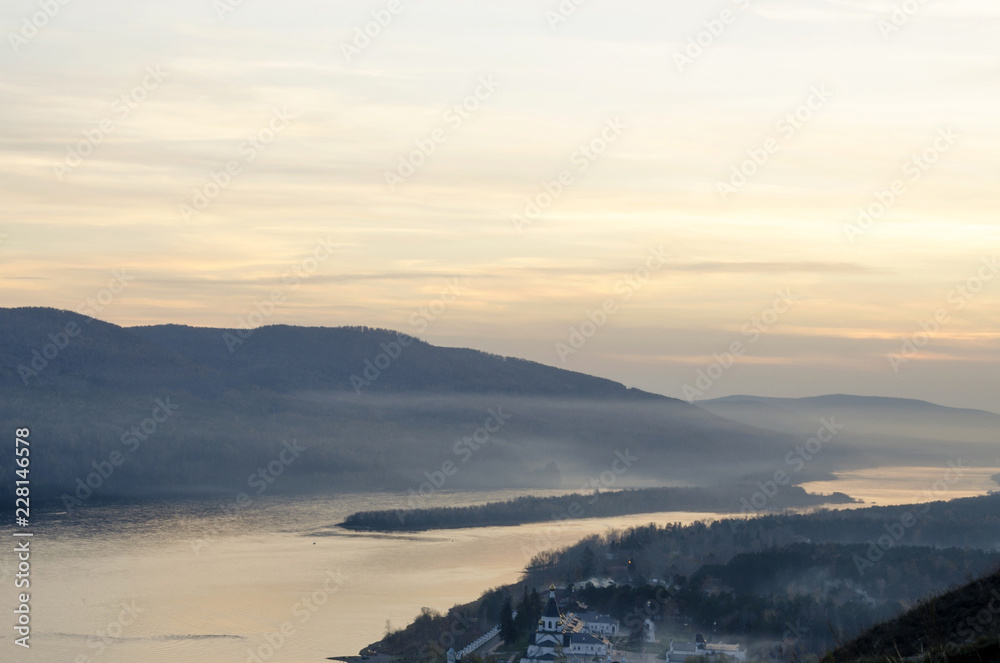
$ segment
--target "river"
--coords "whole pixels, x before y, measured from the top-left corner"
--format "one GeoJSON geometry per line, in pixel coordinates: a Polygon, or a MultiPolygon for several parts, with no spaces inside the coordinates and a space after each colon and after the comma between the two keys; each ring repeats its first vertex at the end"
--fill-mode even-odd
{"type": "MultiPolygon", "coordinates": [[[[251,661],[316,663],[334,655],[352,654],[382,636],[388,619],[395,628],[407,625],[424,605],[439,610],[476,598],[484,589],[516,580],[532,553],[573,543],[586,535],[637,524],[710,520],[712,515],[678,512],[507,527],[438,531],[408,535],[351,534],[329,527],[356,510],[401,507],[402,496],[387,494],[356,494],[318,497],[262,497],[235,513],[221,509],[233,500],[173,500],[150,503],[88,504],[69,515],[56,510],[36,512],[31,550],[31,649],[14,647],[14,631],[7,625],[0,634],[2,660],[52,663],[214,663],[251,661]]],[[[929,489],[946,468],[856,473],[822,486],[883,504],[911,502],[929,489]],[[895,476],[890,492],[885,479],[895,476]]],[[[972,469],[936,499],[981,494],[996,485],[988,479],[997,469],[972,469]]],[[[10,616],[15,606],[14,554],[0,556],[0,612],[10,616]]],[[[514,492],[466,493],[435,494],[434,503],[460,505],[513,497],[514,492]]]]}

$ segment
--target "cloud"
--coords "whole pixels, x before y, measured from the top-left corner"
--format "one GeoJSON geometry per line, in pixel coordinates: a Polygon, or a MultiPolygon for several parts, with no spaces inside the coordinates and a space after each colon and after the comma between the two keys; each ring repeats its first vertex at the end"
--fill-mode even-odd
{"type": "Polygon", "coordinates": [[[685,271],[719,273],[787,273],[798,272],[821,273],[869,273],[881,270],[855,263],[843,262],[708,262],[665,266],[666,271],[685,271]]]}
{"type": "Polygon", "coordinates": [[[877,10],[871,3],[866,3],[830,0],[809,3],[800,1],[795,3],[785,2],[754,3],[749,10],[763,17],[772,20],[795,22],[865,21],[870,20],[877,10]]]}
{"type": "MultiPolygon", "coordinates": [[[[347,2],[245,3],[221,22],[205,0],[167,3],[104,2],[85,12],[71,4],[19,53],[3,52],[5,123],[0,128],[0,193],[4,200],[0,269],[7,303],[71,307],[107,282],[109,269],[129,267],[137,282],[104,313],[110,320],[231,325],[321,237],[332,237],[340,249],[276,313],[284,323],[398,325],[443,282],[456,276],[470,284],[469,294],[429,332],[487,348],[520,338],[503,352],[551,359],[551,343],[639,265],[648,246],[666,245],[672,257],[661,273],[631,299],[588,349],[627,341],[640,357],[704,357],[718,350],[703,339],[721,340],[789,285],[804,297],[779,340],[807,362],[824,348],[846,368],[872,362],[872,346],[913,328],[1000,238],[997,222],[1000,91],[988,85],[996,73],[991,19],[1000,15],[996,0],[943,0],[926,3],[900,38],[886,44],[874,24],[902,0],[762,0],[710,44],[695,66],[680,76],[670,57],[726,5],[632,1],[586,4],[553,34],[538,2],[472,3],[426,1],[410,6],[352,63],[345,62],[338,45],[371,18],[370,10],[347,2]],[[949,124],[968,138],[925,173],[859,243],[846,243],[842,228],[902,173],[903,164],[949,124]],[[288,104],[301,113],[192,223],[182,224],[177,207],[239,152],[240,143],[265,126],[273,107],[288,104]],[[728,205],[719,201],[715,185],[777,132],[776,124],[824,82],[836,96],[776,152],[728,205]],[[389,192],[383,176],[444,121],[442,115],[490,73],[503,83],[497,94],[446,138],[397,192],[389,192]],[[111,111],[112,101],[141,81],[145,66],[160,64],[169,76],[61,183],[51,168],[111,111]],[[509,219],[567,167],[574,180],[528,231],[514,234],[509,219]],[[571,158],[610,117],[626,118],[629,132],[582,172],[571,158]],[[656,344],[679,320],[691,332],[665,348],[656,344]]],[[[962,381],[996,323],[997,292],[983,292],[941,340],[933,366],[933,380],[942,395],[986,399],[962,381]]],[[[747,362],[745,385],[772,383],[781,365],[747,362]]],[[[640,374],[643,362],[608,362],[593,369],[622,381],[640,374]]],[[[12,28],[38,3],[20,2],[4,11],[12,28]]],[[[791,385],[820,380],[787,367],[791,385]]]]}

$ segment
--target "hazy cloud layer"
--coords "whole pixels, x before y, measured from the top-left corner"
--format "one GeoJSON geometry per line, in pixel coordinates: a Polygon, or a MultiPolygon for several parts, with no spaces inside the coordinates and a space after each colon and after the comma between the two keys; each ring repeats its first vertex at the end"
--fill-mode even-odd
{"type": "Polygon", "coordinates": [[[944,403],[1000,409],[988,377],[996,374],[1000,281],[976,277],[1000,247],[997,221],[1000,137],[995,46],[1000,33],[1000,10],[992,0],[928,3],[894,23],[892,2],[789,0],[709,3],[588,2],[564,17],[557,2],[402,2],[386,26],[372,28],[373,12],[385,19],[388,2],[68,2],[32,34],[39,3],[15,0],[0,8],[2,121],[0,125],[0,270],[7,306],[48,305],[77,310],[123,267],[136,278],[99,314],[119,324],[170,322],[231,327],[308,259],[320,239],[336,247],[279,305],[267,323],[386,326],[413,333],[408,319],[457,278],[463,293],[420,334],[428,340],[518,355],[673,395],[736,340],[747,343],[745,356],[715,382],[708,397],[744,392],[774,395],[848,392],[921,397],[944,403]],[[619,306],[594,336],[564,361],[555,348],[610,298],[619,306]],[[949,319],[896,371],[889,359],[941,309],[949,319]],[[778,290],[789,290],[798,299],[752,342],[743,327],[771,307],[778,290]],[[858,234],[849,227],[882,198],[886,209],[858,234]],[[660,247],[670,258],[641,282],[649,251],[660,247]],[[541,212],[519,232],[510,218],[527,214],[529,202],[541,212]],[[385,174],[407,172],[400,162],[422,162],[392,188],[385,174]],[[599,144],[608,121],[625,126],[615,140],[599,144]],[[547,205],[544,194],[565,171],[570,179],[547,205]],[[732,172],[763,152],[742,185],[732,172]],[[711,27],[726,8],[734,17],[716,36],[711,27]],[[240,171],[219,188],[220,175],[233,162],[240,171]],[[367,25],[376,35],[368,46],[356,33],[367,25]]]}

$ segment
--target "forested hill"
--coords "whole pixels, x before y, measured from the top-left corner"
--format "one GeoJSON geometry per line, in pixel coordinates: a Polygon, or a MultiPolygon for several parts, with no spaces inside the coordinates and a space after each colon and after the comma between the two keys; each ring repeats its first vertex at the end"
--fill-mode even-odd
{"type": "Polygon", "coordinates": [[[161,347],[238,380],[279,392],[302,390],[331,390],[402,393],[415,391],[437,393],[498,393],[575,398],[601,398],[674,401],[666,397],[628,388],[618,382],[521,359],[496,355],[471,349],[438,347],[410,336],[389,330],[367,327],[300,327],[284,325],[265,326],[253,331],[200,328],[176,325],[129,328],[130,332],[154,342],[161,347]]]}
{"type": "MultiPolygon", "coordinates": [[[[618,452],[640,458],[604,489],[671,484],[718,486],[771,481],[780,469],[790,486],[830,476],[831,471],[884,463],[876,441],[852,445],[849,426],[807,464],[789,457],[809,436],[762,429],[715,415],[685,402],[629,388],[610,380],[474,350],[436,347],[409,336],[382,329],[270,326],[249,330],[206,329],[171,325],[125,328],[68,311],[45,308],[0,309],[0,425],[12,429],[28,426],[41,442],[32,459],[32,496],[89,493],[84,480],[99,486],[94,495],[117,496],[246,490],[249,476],[272,464],[292,438],[308,449],[303,461],[281,469],[283,480],[267,484],[268,493],[308,490],[418,491],[450,463],[457,468],[444,490],[578,488],[607,473],[618,452]],[[90,476],[113,458],[121,461],[108,477],[90,476]],[[160,402],[172,404],[165,416],[160,402]]],[[[921,464],[945,464],[939,447],[919,444],[904,452],[892,451],[893,463],[908,457],[921,464]]],[[[0,493],[12,490],[13,464],[0,464],[0,493]]],[[[812,436],[822,424],[838,432],[845,424],[813,421],[812,436]]]]}
{"type": "Polygon", "coordinates": [[[824,659],[824,663],[840,663],[885,660],[887,654],[896,656],[891,660],[909,659],[923,663],[935,661],[948,661],[952,663],[994,663],[1000,660],[1000,570],[951,591],[925,599],[916,607],[893,619],[873,627],[851,642],[833,651],[824,659]]]}
{"type": "MultiPolygon", "coordinates": [[[[751,396],[733,396],[698,402],[698,406],[714,414],[757,427],[797,434],[808,432],[818,417],[835,416],[852,424],[852,428],[868,441],[878,437],[883,444],[895,439],[895,446],[903,449],[914,446],[914,441],[932,444],[937,447],[949,446],[961,441],[992,446],[997,442],[997,432],[1000,428],[1000,415],[988,411],[942,406],[923,401],[911,399],[833,394],[824,396],[793,398],[770,398],[751,396]]],[[[959,456],[968,451],[952,452],[959,456]]]]}
{"type": "Polygon", "coordinates": [[[25,385],[24,366],[31,371],[26,377],[28,385],[79,387],[91,383],[97,386],[177,387],[195,393],[216,393],[225,388],[261,387],[278,393],[305,390],[334,390],[356,393],[359,389],[352,376],[366,382],[359,387],[361,392],[497,393],[575,398],[626,399],[681,403],[673,399],[633,389],[613,381],[524,360],[469,349],[437,347],[405,334],[371,327],[298,327],[278,324],[250,330],[165,325],[125,328],[72,312],[48,308],[0,309],[0,384],[25,385]],[[78,333],[66,336],[65,348],[56,347],[69,326],[78,333]]]}
{"type": "MultiPolygon", "coordinates": [[[[173,325],[125,328],[71,312],[45,308],[0,309],[0,427],[30,427],[41,443],[32,461],[33,496],[89,494],[85,479],[96,485],[95,496],[118,496],[247,490],[247,478],[280,457],[284,441],[298,439],[307,460],[282,469],[282,480],[267,484],[268,494],[304,490],[416,490],[447,462],[461,464],[461,472],[449,477],[446,490],[556,488],[563,482],[574,488],[607,470],[617,450],[641,457],[613,487],[644,481],[735,482],[743,473],[772,469],[797,442],[791,436],[759,430],[712,415],[685,402],[639,391],[606,379],[468,349],[441,348],[395,332],[369,328],[264,327],[252,330],[205,329],[173,325]],[[107,478],[91,474],[118,454],[125,458],[107,478]],[[159,400],[173,404],[168,417],[157,409],[159,400]]],[[[797,482],[824,475],[844,452],[834,449],[797,476],[797,482]]],[[[0,465],[0,493],[12,489],[13,464],[0,465]]]]}
{"type": "Polygon", "coordinates": [[[10,388],[25,388],[30,392],[57,392],[70,393],[89,388],[126,388],[140,391],[183,389],[193,394],[206,395],[222,393],[227,383],[225,376],[213,369],[193,361],[122,327],[73,312],[47,308],[0,309],[0,385],[10,388]]]}
{"type": "MultiPolygon", "coordinates": [[[[1000,596],[996,574],[955,592],[941,593],[995,570],[1000,557],[1000,494],[942,502],[721,520],[708,523],[639,526],[590,536],[561,550],[552,550],[548,536],[526,537],[519,543],[528,563],[520,583],[487,591],[477,603],[459,607],[437,620],[440,633],[464,611],[480,618],[480,624],[496,624],[505,598],[517,603],[524,590],[556,585],[563,604],[620,618],[623,632],[633,639],[642,633],[643,620],[653,619],[662,648],[669,639],[710,633],[719,641],[746,645],[751,661],[814,661],[839,645],[858,639],[833,653],[826,663],[899,663],[910,655],[953,640],[958,648],[967,640],[992,637],[995,648],[1000,622],[1000,596]],[[911,613],[905,613],[927,596],[938,596],[911,613]]],[[[371,646],[371,651],[407,657],[429,640],[430,615],[422,615],[413,625],[371,646]]],[[[997,662],[995,652],[992,658],[936,657],[933,662],[997,662]]]]}

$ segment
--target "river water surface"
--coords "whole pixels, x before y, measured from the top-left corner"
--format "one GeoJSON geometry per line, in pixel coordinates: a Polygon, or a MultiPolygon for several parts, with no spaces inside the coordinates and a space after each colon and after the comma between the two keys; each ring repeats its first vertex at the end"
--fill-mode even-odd
{"type": "MultiPolygon", "coordinates": [[[[382,636],[388,619],[395,628],[407,625],[424,605],[440,610],[477,598],[486,588],[515,581],[533,553],[570,544],[589,534],[640,524],[709,520],[717,516],[679,512],[506,527],[437,531],[408,535],[353,534],[329,527],[356,510],[403,507],[400,495],[372,494],[316,497],[263,497],[234,516],[220,509],[228,500],[195,500],[134,504],[90,504],[71,514],[33,511],[35,524],[31,561],[31,649],[25,651],[13,645],[14,554],[0,556],[0,612],[8,616],[0,636],[0,660],[54,663],[211,663],[254,661],[253,652],[263,661],[317,663],[332,655],[353,654],[382,636]],[[113,635],[110,646],[103,646],[100,633],[113,635]]],[[[856,473],[822,486],[884,505],[981,494],[997,486],[988,477],[997,470],[971,470],[943,496],[927,492],[945,468],[856,473]]],[[[438,504],[467,504],[514,497],[516,492],[444,493],[433,496],[438,504]]]]}

